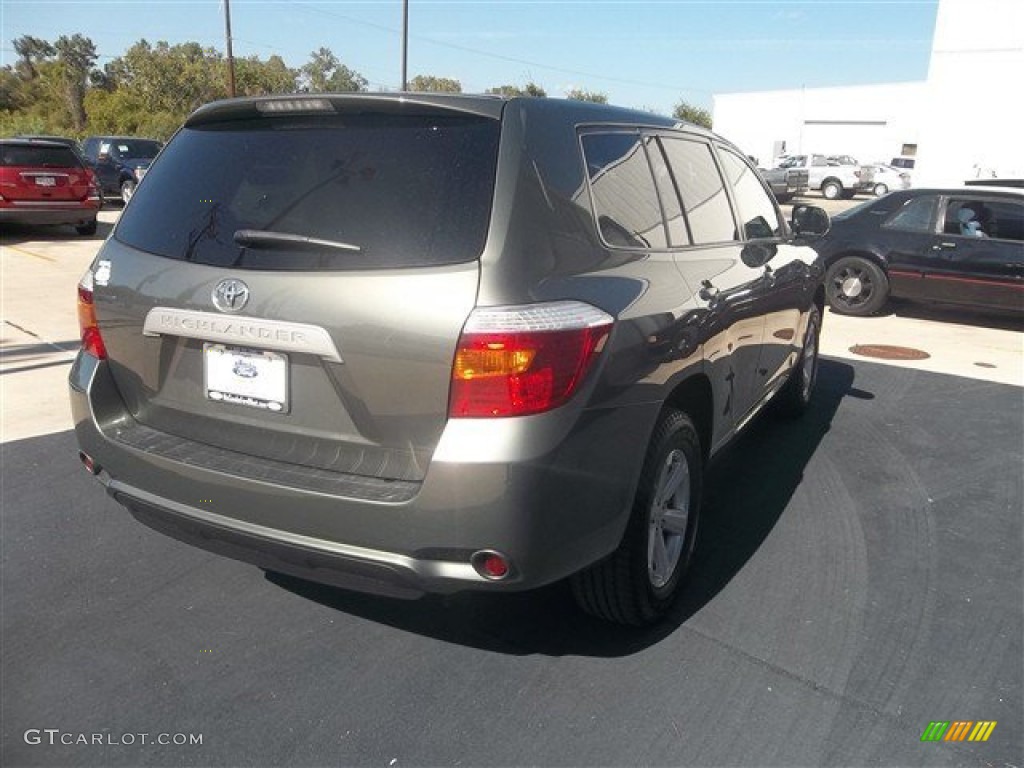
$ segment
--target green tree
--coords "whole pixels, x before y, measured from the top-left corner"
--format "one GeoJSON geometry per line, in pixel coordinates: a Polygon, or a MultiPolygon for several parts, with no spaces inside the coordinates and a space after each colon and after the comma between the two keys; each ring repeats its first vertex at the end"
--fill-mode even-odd
{"type": "Polygon", "coordinates": [[[47,41],[32,36],[24,35],[12,41],[15,51],[19,57],[14,71],[25,80],[35,79],[39,75],[37,65],[41,62],[49,60],[55,53],[54,47],[47,41]]]}
{"type": "Polygon", "coordinates": [[[105,74],[112,79],[118,89],[124,88],[137,97],[145,110],[152,113],[163,112],[180,115],[182,119],[189,113],[203,104],[227,96],[226,65],[221,54],[215,49],[192,42],[173,45],[161,40],[154,45],[143,39],[129,48],[124,54],[105,68],[105,74]]]}
{"type": "Polygon", "coordinates": [[[328,92],[361,92],[366,90],[368,82],[363,76],[343,65],[329,48],[323,47],[311,53],[309,62],[300,68],[302,87],[309,92],[319,93],[328,92]]]}
{"type": "Polygon", "coordinates": [[[66,90],[62,75],[62,65],[55,60],[56,49],[47,41],[29,36],[23,36],[12,41],[19,58],[13,67],[4,67],[0,100],[0,108],[3,112],[3,129],[5,133],[20,132],[62,132],[69,128],[66,90]]]}
{"type": "Polygon", "coordinates": [[[59,72],[73,131],[79,133],[84,130],[86,123],[86,115],[84,100],[90,73],[97,58],[95,46],[91,40],[78,33],[71,37],[61,36],[53,46],[59,66],[59,72]]]}
{"type": "Polygon", "coordinates": [[[0,112],[8,113],[26,106],[23,98],[24,86],[22,79],[18,76],[13,68],[5,65],[0,71],[0,112]]]}
{"type": "Polygon", "coordinates": [[[408,84],[409,91],[422,92],[459,93],[463,92],[460,81],[454,79],[425,75],[416,75],[408,84]]]}
{"type": "Polygon", "coordinates": [[[504,85],[493,88],[487,90],[486,93],[504,96],[505,97],[535,97],[542,98],[547,96],[546,91],[540,86],[532,82],[528,82],[522,87],[514,85],[504,85]]]}
{"type": "Polygon", "coordinates": [[[707,109],[693,105],[682,99],[675,107],[673,113],[673,117],[678,120],[687,122],[711,129],[712,125],[711,113],[707,109]]]}
{"type": "Polygon", "coordinates": [[[298,72],[288,67],[280,56],[273,55],[265,62],[254,56],[235,60],[236,70],[236,89],[238,94],[247,96],[292,93],[296,91],[298,72]]]}
{"type": "Polygon", "coordinates": [[[604,104],[608,104],[608,95],[602,92],[591,91],[583,89],[574,88],[566,92],[566,99],[575,100],[604,104]]]}

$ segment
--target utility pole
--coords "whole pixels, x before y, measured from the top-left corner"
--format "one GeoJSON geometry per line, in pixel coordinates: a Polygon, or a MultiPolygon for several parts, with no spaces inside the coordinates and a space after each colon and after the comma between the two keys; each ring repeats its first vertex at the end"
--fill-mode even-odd
{"type": "Polygon", "coordinates": [[[236,96],[235,69],[232,48],[232,39],[230,13],[230,5],[229,0],[224,0],[226,39],[226,47],[228,68],[229,84],[229,96],[233,98],[236,96]]]}
{"type": "Polygon", "coordinates": [[[401,72],[402,76],[402,91],[408,91],[407,70],[408,29],[408,4],[409,0],[403,0],[402,46],[401,72]]]}

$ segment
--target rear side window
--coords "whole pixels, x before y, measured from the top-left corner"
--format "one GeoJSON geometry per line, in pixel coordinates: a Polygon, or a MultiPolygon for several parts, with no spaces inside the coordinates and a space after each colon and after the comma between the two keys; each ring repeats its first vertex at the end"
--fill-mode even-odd
{"type": "Polygon", "coordinates": [[[80,166],[80,163],[73,151],[69,147],[18,145],[3,145],[0,149],[0,162],[4,167],[17,166],[47,167],[58,168],[71,168],[80,166]]]}
{"type": "Polygon", "coordinates": [[[426,266],[470,261],[480,256],[486,237],[496,172],[499,122],[474,116],[361,114],[324,117],[276,117],[190,127],[179,132],[156,161],[117,225],[116,237],[126,244],[164,257],[224,267],[277,270],[324,270],[426,266]],[[328,245],[299,242],[303,238],[326,241],[328,245]]]}
{"type": "Polygon", "coordinates": [[[663,148],[682,200],[694,244],[705,244],[738,240],[737,233],[731,207],[720,175],[711,153],[711,146],[703,142],[671,137],[661,137],[663,148]]]}
{"type": "Polygon", "coordinates": [[[642,249],[667,247],[667,240],[657,192],[650,165],[640,135],[629,133],[584,134],[582,141],[598,227],[603,240],[611,246],[642,249]]]}

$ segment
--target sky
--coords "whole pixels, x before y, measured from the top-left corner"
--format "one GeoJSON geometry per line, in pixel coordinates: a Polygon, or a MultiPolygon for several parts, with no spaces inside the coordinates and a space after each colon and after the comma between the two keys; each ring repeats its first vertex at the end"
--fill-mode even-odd
{"type": "MultiPolygon", "coordinates": [[[[534,82],[556,97],[575,87],[605,93],[611,103],[669,114],[680,100],[711,110],[715,93],[924,81],[927,75],[938,0],[409,0],[408,76],[429,75],[458,79],[467,94],[501,85],[534,82]]],[[[397,90],[401,84],[402,0],[229,0],[234,55],[281,56],[289,66],[299,67],[309,59],[310,52],[324,46],[370,82],[369,90],[397,90]]],[[[16,58],[11,41],[25,34],[54,41],[61,35],[83,34],[95,42],[101,67],[141,39],[175,44],[192,41],[225,51],[224,2],[215,0],[0,0],[0,64],[12,64],[16,58]]]]}

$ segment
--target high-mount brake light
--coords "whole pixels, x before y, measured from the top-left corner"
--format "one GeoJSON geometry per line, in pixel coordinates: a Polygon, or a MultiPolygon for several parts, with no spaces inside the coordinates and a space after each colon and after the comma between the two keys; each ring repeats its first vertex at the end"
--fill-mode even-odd
{"type": "Polygon", "coordinates": [[[93,274],[91,268],[83,276],[77,288],[78,295],[77,308],[83,351],[101,360],[107,359],[107,351],[99,328],[95,310],[93,289],[94,285],[93,274]]]}
{"type": "Polygon", "coordinates": [[[461,335],[455,357],[449,412],[452,418],[485,418],[519,416],[544,412],[564,404],[575,392],[593,362],[604,347],[614,321],[610,315],[588,304],[573,300],[540,304],[476,309],[471,314],[461,335]]]}
{"type": "Polygon", "coordinates": [[[278,99],[256,102],[256,110],[265,113],[289,113],[334,112],[334,108],[328,99],[314,98],[296,98],[292,99],[278,99]]]}

